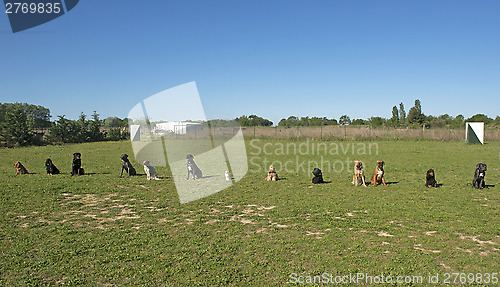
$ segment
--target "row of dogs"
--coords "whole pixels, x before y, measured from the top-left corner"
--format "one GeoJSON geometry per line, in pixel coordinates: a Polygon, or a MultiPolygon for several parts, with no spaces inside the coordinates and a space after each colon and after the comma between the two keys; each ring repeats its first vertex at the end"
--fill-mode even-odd
{"type": "MultiPolygon", "coordinates": [[[[125,170],[128,176],[134,175],[138,174],[128,159],[128,155],[123,153],[120,157],[122,161],[121,164],[122,167],[120,177],[122,177],[125,170]]],[[[81,155],[80,153],[74,153],[73,155],[72,168],[71,175],[84,175],[85,173],[84,169],[82,168],[81,155]]],[[[154,180],[159,180],[158,174],[153,166],[147,160],[142,163],[144,167],[145,172],[147,176],[147,180],[156,179],[154,180]]],[[[46,171],[48,175],[60,174],[60,170],[56,167],[49,157],[45,162],[46,171]]],[[[28,170],[18,161],[13,164],[16,168],[16,175],[29,174],[28,170]]]]}
{"type": "MultiPolygon", "coordinates": [[[[473,186],[478,189],[486,188],[485,179],[484,181],[487,168],[486,164],[482,163],[477,163],[474,175],[473,186]]],[[[384,161],[379,160],[371,177],[371,183],[373,186],[382,185],[387,186],[384,176],[384,161]]],[[[187,176],[186,180],[189,180],[190,174],[194,180],[202,178],[202,171],[194,161],[194,157],[189,153],[186,157],[187,163],[187,176]]],[[[354,173],[352,183],[356,186],[360,185],[367,186],[365,179],[363,164],[360,160],[354,160],[354,173]]],[[[120,157],[122,161],[121,164],[122,167],[120,175],[122,178],[124,170],[130,176],[137,175],[136,171],[130,162],[127,154],[122,154],[120,157]]],[[[84,175],[84,170],[81,166],[81,153],[74,153],[73,158],[71,175],[84,175]]],[[[147,160],[142,163],[148,180],[154,179],[159,180],[158,174],[153,166],[147,160]]],[[[429,169],[426,174],[426,187],[438,187],[435,177],[435,173],[433,169],[429,169]]],[[[47,159],[45,163],[47,174],[59,174],[60,172],[50,159],[47,159]]],[[[312,183],[316,184],[324,182],[321,170],[316,167],[312,172],[313,176],[312,183]]],[[[273,165],[270,165],[266,181],[276,181],[280,179],[273,165]]],[[[20,162],[16,161],[14,165],[17,170],[17,174],[28,174],[27,170],[20,162]]],[[[225,173],[226,180],[232,180],[228,170],[225,173]]]]}
{"type": "MultiPolygon", "coordinates": [[[[482,189],[486,187],[485,180],[485,176],[487,168],[487,165],[483,163],[478,163],[474,174],[473,185],[476,189],[482,189]]],[[[371,183],[373,186],[382,185],[387,186],[384,176],[384,161],[379,160],[371,177],[371,183]]],[[[354,172],[352,184],[356,186],[360,185],[367,186],[365,179],[363,164],[360,160],[354,160],[354,172]]],[[[426,173],[426,181],[425,186],[429,188],[432,187],[439,187],[435,178],[435,173],[433,169],[429,169],[426,173]]],[[[315,176],[311,179],[313,184],[324,183],[322,172],[319,168],[315,168],[311,173],[315,176]]],[[[273,165],[270,165],[268,172],[267,181],[276,181],[280,179],[273,165]]]]}

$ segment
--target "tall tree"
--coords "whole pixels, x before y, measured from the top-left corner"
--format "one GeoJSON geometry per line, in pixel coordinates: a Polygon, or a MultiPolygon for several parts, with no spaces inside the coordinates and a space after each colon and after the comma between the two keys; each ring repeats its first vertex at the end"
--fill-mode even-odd
{"type": "Polygon", "coordinates": [[[393,126],[398,126],[399,124],[399,111],[397,107],[398,106],[394,106],[392,110],[392,116],[390,120],[390,124],[393,126]]]}
{"type": "Polygon", "coordinates": [[[404,106],[405,105],[401,102],[399,105],[399,121],[400,125],[405,125],[406,123],[406,114],[404,106]]]}
{"type": "Polygon", "coordinates": [[[23,146],[31,144],[33,136],[33,134],[29,123],[27,114],[21,105],[15,105],[6,111],[3,122],[0,137],[10,146],[18,145],[23,146]]]}
{"type": "Polygon", "coordinates": [[[422,112],[421,103],[419,99],[416,99],[415,101],[415,105],[411,108],[410,109],[408,113],[408,121],[409,123],[414,125],[418,124],[419,125],[423,123],[425,119],[425,115],[422,112]]]}

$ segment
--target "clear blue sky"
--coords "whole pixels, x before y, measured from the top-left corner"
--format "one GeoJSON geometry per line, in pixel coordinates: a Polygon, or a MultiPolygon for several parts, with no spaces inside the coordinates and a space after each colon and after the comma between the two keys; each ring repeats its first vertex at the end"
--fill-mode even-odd
{"type": "Polygon", "coordinates": [[[104,118],[110,116],[126,117],[130,109],[141,100],[163,90],[195,80],[207,114],[215,118],[232,118],[242,115],[256,114],[277,123],[281,118],[291,116],[324,116],[337,119],[345,113],[352,118],[391,117],[392,106],[404,102],[407,112],[416,98],[420,98],[424,114],[463,114],[466,118],[479,112],[495,118],[500,112],[500,2],[492,0],[472,1],[443,0],[437,1],[346,0],[342,1],[246,0],[180,0],[176,1],[82,0],[73,10],[53,21],[23,32],[12,34],[4,8],[0,17],[0,102],[26,102],[49,107],[54,120],[58,114],[74,119],[82,112],[90,115],[95,110],[104,118]]]}

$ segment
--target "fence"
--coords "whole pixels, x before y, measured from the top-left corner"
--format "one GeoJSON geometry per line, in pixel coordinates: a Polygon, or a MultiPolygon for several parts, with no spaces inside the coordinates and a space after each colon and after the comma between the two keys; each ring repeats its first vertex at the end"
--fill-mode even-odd
{"type": "MultiPolygon", "coordinates": [[[[243,135],[247,138],[290,139],[301,139],[308,138],[320,140],[334,139],[337,140],[372,140],[425,139],[443,141],[465,141],[465,128],[457,129],[436,128],[432,129],[399,129],[379,127],[380,128],[373,128],[362,126],[335,126],[309,127],[305,126],[285,128],[286,127],[242,127],[243,135]]],[[[485,141],[496,142],[500,142],[500,129],[485,127],[485,141]]],[[[217,136],[224,135],[228,137],[234,135],[238,131],[232,128],[217,127],[212,130],[213,134],[217,136]]],[[[183,138],[190,138],[211,137],[207,128],[200,131],[181,136],[183,138]]],[[[37,136],[44,140],[50,130],[45,129],[36,131],[37,136]]],[[[109,132],[110,128],[101,128],[101,131],[109,132]]],[[[128,127],[121,132],[129,133],[128,127]]]]}
{"type": "MultiPolygon", "coordinates": [[[[413,129],[373,128],[361,126],[357,127],[353,126],[336,126],[308,127],[302,126],[300,127],[292,127],[288,128],[280,127],[243,127],[243,133],[246,138],[292,139],[310,138],[320,140],[333,139],[340,140],[344,139],[349,140],[370,140],[411,139],[425,139],[443,141],[465,141],[465,129],[448,129],[444,128],[426,129],[413,129]]],[[[500,142],[500,129],[490,128],[485,128],[485,141],[500,142]]]]}

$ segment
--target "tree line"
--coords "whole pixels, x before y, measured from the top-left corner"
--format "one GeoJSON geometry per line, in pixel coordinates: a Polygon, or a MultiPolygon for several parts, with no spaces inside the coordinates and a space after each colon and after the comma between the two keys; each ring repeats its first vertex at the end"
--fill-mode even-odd
{"type": "MultiPolygon", "coordinates": [[[[493,126],[500,127],[500,115],[494,119],[490,118],[483,114],[477,114],[467,119],[462,115],[452,116],[445,114],[439,116],[425,115],[422,111],[421,101],[417,99],[407,113],[402,102],[398,105],[393,106],[392,111],[392,117],[388,119],[378,116],[374,116],[367,119],[352,119],[347,115],[342,115],[338,121],[335,119],[328,119],[325,117],[299,117],[293,116],[281,119],[277,126],[282,127],[311,126],[342,125],[380,127],[405,128],[420,128],[424,126],[427,128],[462,128],[465,122],[484,122],[486,126],[493,126]]],[[[235,119],[242,126],[272,126],[273,122],[255,115],[248,116],[250,117],[243,116],[235,119]]]]}
{"type": "Polygon", "coordinates": [[[0,145],[7,146],[19,146],[36,145],[52,143],[72,143],[91,142],[109,140],[118,140],[127,138],[128,134],[123,131],[123,128],[128,126],[128,119],[120,119],[116,117],[109,117],[102,121],[95,110],[90,119],[82,112],[80,116],[77,120],[72,120],[68,119],[63,115],[53,122],[49,121],[51,117],[49,109],[42,106],[23,103],[0,103],[0,145]],[[103,131],[102,127],[107,128],[108,131],[103,131]],[[48,131],[47,134],[41,131],[48,131]]]}

